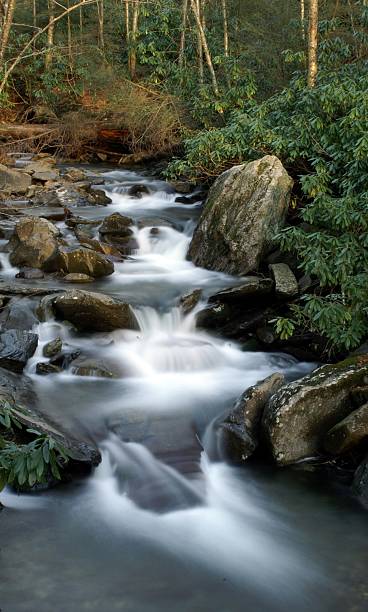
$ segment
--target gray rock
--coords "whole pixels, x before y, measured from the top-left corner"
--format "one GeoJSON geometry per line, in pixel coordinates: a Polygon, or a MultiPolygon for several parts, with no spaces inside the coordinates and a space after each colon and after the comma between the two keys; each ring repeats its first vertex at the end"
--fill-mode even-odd
{"type": "Polygon", "coordinates": [[[97,278],[109,275],[114,272],[114,264],[105,256],[95,251],[81,247],[59,247],[55,254],[47,263],[46,267],[47,271],[60,271],[69,274],[82,274],[90,277],[97,278]]]}
{"type": "Polygon", "coordinates": [[[43,356],[49,358],[51,358],[58,354],[62,349],[62,340],[59,336],[53,340],[47,343],[43,348],[43,356]]]}
{"type": "Polygon", "coordinates": [[[31,331],[35,325],[39,322],[35,312],[37,304],[35,301],[27,297],[23,298],[16,297],[10,299],[0,315],[1,325],[3,330],[8,329],[14,329],[26,331],[31,331]]]}
{"type": "Polygon", "coordinates": [[[189,256],[196,265],[233,274],[246,274],[257,269],[262,259],[272,247],[274,236],[283,225],[288,209],[293,182],[283,167],[279,159],[272,156],[267,156],[256,161],[234,167],[221,175],[216,181],[211,189],[189,249],[189,256]]]}
{"type": "Polygon", "coordinates": [[[289,298],[294,296],[298,294],[299,289],[297,280],[294,274],[288,265],[284,263],[277,263],[269,265],[269,268],[275,281],[275,285],[276,295],[282,298],[289,298]]]}
{"type": "Polygon", "coordinates": [[[258,297],[270,294],[273,288],[273,283],[272,279],[253,276],[241,278],[242,284],[222,291],[215,294],[209,298],[209,303],[221,302],[225,303],[238,302],[245,302],[248,306],[250,298],[258,297]]]}
{"type": "Polygon", "coordinates": [[[38,342],[38,337],[36,334],[22,330],[10,329],[0,333],[0,367],[8,369],[15,372],[21,372],[24,368],[28,360],[35,352],[38,342]]]}
{"type": "Polygon", "coordinates": [[[195,187],[195,184],[190,182],[184,181],[170,181],[169,185],[172,187],[175,192],[183,194],[188,194],[192,192],[195,187]]]}
{"type": "Polygon", "coordinates": [[[287,465],[318,456],[323,450],[323,444],[326,433],[335,425],[351,413],[351,404],[350,393],[353,388],[361,385],[368,380],[368,362],[357,356],[335,365],[327,365],[317,369],[311,374],[301,379],[284,386],[270,399],[266,406],[263,417],[263,430],[272,452],[274,459],[281,465],[287,465]]]}
{"type": "Polygon", "coordinates": [[[149,189],[146,185],[142,184],[135,184],[137,185],[132,185],[128,190],[128,194],[132,197],[138,198],[142,198],[143,194],[148,194],[150,193],[149,189]]]}
{"type": "Polygon", "coordinates": [[[112,369],[110,365],[100,360],[96,360],[88,358],[82,357],[78,357],[73,363],[71,367],[71,372],[76,375],[81,376],[104,378],[118,378],[119,374],[112,369]]]}
{"type": "Polygon", "coordinates": [[[44,274],[40,269],[32,268],[22,269],[19,273],[16,274],[16,278],[20,278],[28,280],[36,280],[44,278],[44,274]]]}
{"type": "Polygon", "coordinates": [[[68,283],[83,284],[87,283],[94,282],[94,278],[86,274],[80,273],[68,273],[63,279],[64,282],[68,283]]]}
{"type": "Polygon", "coordinates": [[[360,443],[363,439],[368,437],[368,403],[367,403],[354,411],[337,424],[331,429],[327,433],[324,440],[324,447],[327,452],[333,455],[339,455],[349,451],[360,443]]]}
{"type": "Polygon", "coordinates": [[[50,163],[46,160],[42,160],[38,161],[32,162],[25,166],[24,171],[32,175],[32,179],[43,182],[52,181],[56,181],[59,177],[60,174],[58,169],[53,166],[53,163],[50,163]]]}
{"type": "Polygon", "coordinates": [[[41,375],[47,375],[54,374],[58,373],[62,371],[61,367],[45,362],[40,362],[36,364],[36,374],[41,375]]]}
{"type": "Polygon", "coordinates": [[[63,178],[68,181],[73,182],[77,182],[84,181],[87,179],[87,175],[85,171],[78,168],[68,168],[66,173],[64,174],[63,178]]]}
{"type": "Polygon", "coordinates": [[[53,303],[54,310],[58,316],[71,322],[79,330],[104,331],[112,331],[116,329],[139,329],[138,323],[134,314],[130,306],[111,297],[103,294],[83,291],[79,290],[72,290],[54,298],[53,303]]]}
{"type": "Polygon", "coordinates": [[[249,458],[258,446],[260,425],[263,412],[266,403],[270,398],[284,383],[285,379],[282,374],[276,373],[263,380],[245,391],[235,404],[230,414],[221,425],[219,431],[221,443],[223,450],[227,456],[236,461],[243,461],[249,458]]]}
{"type": "Polygon", "coordinates": [[[43,218],[29,217],[24,217],[16,225],[13,237],[10,241],[9,246],[11,250],[9,259],[12,265],[17,266],[27,266],[33,268],[43,268],[47,263],[57,252],[59,231],[52,223],[43,218]]]}
{"type": "Polygon", "coordinates": [[[8,168],[0,163],[0,191],[4,192],[4,193],[9,195],[14,194],[16,195],[25,194],[30,186],[32,181],[30,176],[24,172],[13,169],[8,168]]]}

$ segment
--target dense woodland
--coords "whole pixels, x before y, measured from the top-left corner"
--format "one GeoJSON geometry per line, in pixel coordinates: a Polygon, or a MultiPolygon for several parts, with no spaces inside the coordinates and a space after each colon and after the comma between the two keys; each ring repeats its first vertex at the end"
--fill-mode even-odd
{"type": "MultiPolygon", "coordinates": [[[[345,356],[368,339],[368,0],[149,0],[1,0],[0,81],[0,137],[3,133],[3,154],[12,149],[6,137],[12,126],[27,126],[16,146],[87,161],[95,150],[105,160],[109,153],[94,141],[96,130],[119,135],[121,151],[115,141],[110,152],[117,159],[125,152],[169,159],[165,176],[210,185],[219,174],[234,165],[270,154],[278,156],[295,182],[287,226],[275,239],[275,245],[295,258],[298,267],[310,280],[304,295],[281,309],[270,323],[283,341],[305,330],[324,339],[324,359],[345,356]],[[31,129],[45,126],[38,134],[31,129]]],[[[48,457],[53,448],[42,451],[48,457]]]]}

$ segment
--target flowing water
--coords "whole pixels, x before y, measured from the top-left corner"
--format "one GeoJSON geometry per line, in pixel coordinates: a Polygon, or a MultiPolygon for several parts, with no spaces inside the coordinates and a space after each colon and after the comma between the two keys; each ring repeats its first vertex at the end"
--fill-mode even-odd
{"type": "MultiPolygon", "coordinates": [[[[89,287],[123,298],[133,304],[141,331],[121,330],[104,334],[76,334],[71,327],[51,319],[38,326],[39,348],[27,366],[27,374],[33,378],[41,409],[69,427],[84,427],[97,441],[104,459],[90,478],[38,494],[18,496],[7,490],[0,497],[6,508],[0,515],[0,607],[2,612],[172,612],[201,612],[362,611],[368,609],[366,573],[368,530],[366,515],[354,500],[313,473],[278,470],[251,462],[243,468],[231,467],[218,454],[214,423],[246,388],[275,371],[283,371],[290,380],[308,372],[312,365],[299,363],[289,356],[247,351],[235,343],[196,330],[195,311],[185,317],[179,306],[180,296],[200,287],[204,293],[201,307],[209,294],[238,282],[234,278],[194,267],[185,257],[201,204],[176,205],[175,194],[166,184],[143,175],[121,170],[105,173],[106,189],[113,201],[106,209],[84,208],[77,212],[83,216],[102,217],[116,211],[130,215],[135,221],[136,254],[117,266],[114,275],[89,287]],[[114,379],[77,376],[72,367],[60,374],[43,377],[35,375],[35,364],[42,359],[42,345],[59,335],[70,349],[79,348],[85,357],[97,360],[116,374],[114,379]],[[133,200],[126,192],[135,183],[145,183],[150,192],[133,200]],[[152,234],[151,228],[160,225],[160,231],[152,234]]],[[[8,279],[15,273],[2,254],[3,275],[8,279]]]]}

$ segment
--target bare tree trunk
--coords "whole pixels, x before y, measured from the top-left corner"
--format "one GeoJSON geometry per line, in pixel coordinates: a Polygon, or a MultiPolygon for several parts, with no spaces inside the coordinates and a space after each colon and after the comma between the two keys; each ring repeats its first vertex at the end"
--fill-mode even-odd
{"type": "Polygon", "coordinates": [[[125,30],[126,42],[128,58],[128,68],[129,74],[131,73],[130,58],[130,0],[125,0],[125,30]]]}
{"type": "Polygon", "coordinates": [[[2,64],[4,59],[8,43],[11,28],[13,21],[14,12],[15,10],[16,0],[8,0],[4,7],[5,7],[0,40],[0,63],[2,64]]]}
{"type": "Polygon", "coordinates": [[[182,24],[180,40],[179,54],[178,63],[180,68],[183,68],[184,58],[185,45],[186,33],[186,28],[188,13],[188,0],[182,0],[182,24]]]}
{"type": "Polygon", "coordinates": [[[140,9],[140,0],[134,0],[132,23],[131,34],[130,38],[131,42],[130,59],[130,71],[131,79],[135,81],[136,75],[136,47],[137,39],[138,25],[140,9]]]}
{"type": "MultiPolygon", "coordinates": [[[[199,30],[197,27],[197,45],[198,63],[199,81],[200,87],[204,87],[204,74],[203,53],[203,49],[201,35],[199,30]]],[[[202,24],[201,15],[201,7],[200,0],[196,0],[196,7],[202,24]]],[[[203,29],[203,24],[202,27],[203,29]]]]}
{"type": "Polygon", "coordinates": [[[315,87],[318,70],[318,14],[319,4],[318,0],[309,0],[309,22],[308,45],[308,86],[311,88],[315,87]]]}
{"type": "Polygon", "coordinates": [[[48,49],[45,56],[45,69],[48,70],[51,68],[52,62],[52,48],[54,44],[55,18],[54,10],[55,8],[54,4],[54,0],[48,0],[48,18],[47,41],[47,47],[48,49]]]}
{"type": "Polygon", "coordinates": [[[227,4],[226,0],[222,0],[223,23],[224,43],[224,53],[225,57],[229,57],[229,44],[228,23],[228,19],[227,4]]]}
{"type": "Polygon", "coordinates": [[[97,3],[98,26],[98,37],[99,45],[101,50],[104,50],[105,46],[104,33],[104,0],[98,0],[97,3]]]}
{"type": "Polygon", "coordinates": [[[301,27],[302,39],[305,40],[305,0],[300,0],[300,19],[301,27]]]}
{"type": "Polygon", "coordinates": [[[190,0],[193,13],[196,21],[197,27],[201,40],[203,50],[206,60],[207,65],[211,76],[213,90],[216,96],[218,96],[219,92],[217,80],[212,61],[205,33],[203,29],[199,12],[197,8],[196,0],[190,0]]]}
{"type": "Polygon", "coordinates": [[[45,33],[48,33],[49,29],[54,29],[56,23],[65,17],[69,13],[80,8],[80,6],[88,6],[96,3],[96,0],[82,0],[68,9],[65,9],[62,13],[55,17],[45,26],[37,31],[23,47],[15,58],[6,69],[2,80],[0,83],[0,95],[3,92],[8,82],[9,77],[17,66],[25,56],[26,52],[34,45],[37,39],[45,33]]]}
{"type": "Polygon", "coordinates": [[[82,6],[80,6],[79,11],[79,33],[80,41],[82,44],[83,40],[83,32],[84,28],[83,17],[83,10],[82,6]]]}
{"type": "MultiPolygon", "coordinates": [[[[67,18],[67,34],[68,48],[69,66],[72,71],[73,65],[73,60],[72,39],[71,18],[70,13],[68,13],[67,18]]],[[[67,8],[70,8],[70,0],[67,0],[67,8]]]]}

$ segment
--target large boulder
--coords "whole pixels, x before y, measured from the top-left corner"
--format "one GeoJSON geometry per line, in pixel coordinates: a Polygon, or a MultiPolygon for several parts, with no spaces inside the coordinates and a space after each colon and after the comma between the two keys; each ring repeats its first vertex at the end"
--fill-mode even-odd
{"type": "Polygon", "coordinates": [[[357,356],[335,365],[327,365],[319,368],[309,375],[282,387],[268,402],[265,409],[262,423],[264,434],[268,442],[275,460],[281,465],[290,464],[318,456],[323,452],[323,446],[326,433],[339,422],[352,412],[351,390],[365,383],[368,377],[368,361],[366,357],[357,356]]]}
{"type": "Polygon", "coordinates": [[[67,274],[75,273],[87,275],[91,277],[97,278],[109,275],[114,272],[114,265],[106,256],[93,250],[80,247],[59,247],[54,256],[47,263],[46,267],[48,271],[61,271],[67,274]]]}
{"type": "Polygon", "coordinates": [[[334,455],[339,455],[349,451],[360,443],[364,439],[368,439],[368,402],[354,411],[341,421],[334,426],[327,434],[324,441],[324,447],[327,452],[334,455]]]}
{"type": "Polygon", "coordinates": [[[0,191],[10,195],[12,194],[19,195],[25,194],[30,186],[32,181],[30,176],[24,172],[13,169],[8,168],[0,163],[0,191]]]}
{"type": "Polygon", "coordinates": [[[24,217],[19,221],[15,227],[14,234],[9,243],[9,247],[11,251],[9,259],[12,265],[17,266],[25,266],[33,268],[44,268],[48,261],[55,256],[58,248],[58,242],[59,230],[50,222],[43,218],[29,217],[24,217]]]}
{"type": "Polygon", "coordinates": [[[32,357],[36,350],[38,343],[38,338],[37,334],[22,330],[10,329],[0,333],[0,367],[8,369],[15,372],[21,372],[24,368],[29,358],[32,357]]]}
{"type": "Polygon", "coordinates": [[[107,235],[124,236],[130,236],[132,233],[131,229],[129,229],[133,224],[132,219],[119,213],[113,213],[104,219],[99,231],[102,236],[107,235]]]}
{"type": "Polygon", "coordinates": [[[271,248],[274,236],[284,223],[288,208],[293,182],[277,157],[267,156],[256,161],[234,167],[220,175],[210,190],[204,209],[190,246],[189,255],[196,265],[211,269],[233,274],[246,274],[257,269],[262,259],[271,248]]]}
{"type": "Polygon", "coordinates": [[[249,458],[253,453],[258,445],[260,424],[264,408],[266,403],[269,399],[284,383],[285,379],[282,374],[276,373],[263,380],[246,390],[237,401],[228,417],[222,422],[219,429],[220,439],[220,443],[225,454],[235,461],[243,461],[249,458]]]}
{"type": "Polygon", "coordinates": [[[294,274],[288,265],[284,263],[274,263],[269,266],[271,272],[273,276],[275,283],[275,290],[278,297],[287,299],[292,297],[298,294],[299,288],[297,280],[294,274]]]}
{"type": "Polygon", "coordinates": [[[112,331],[116,329],[139,329],[138,323],[134,314],[130,306],[107,295],[79,290],[72,290],[54,298],[53,303],[54,310],[58,316],[71,322],[79,330],[104,331],[112,331]]]}

